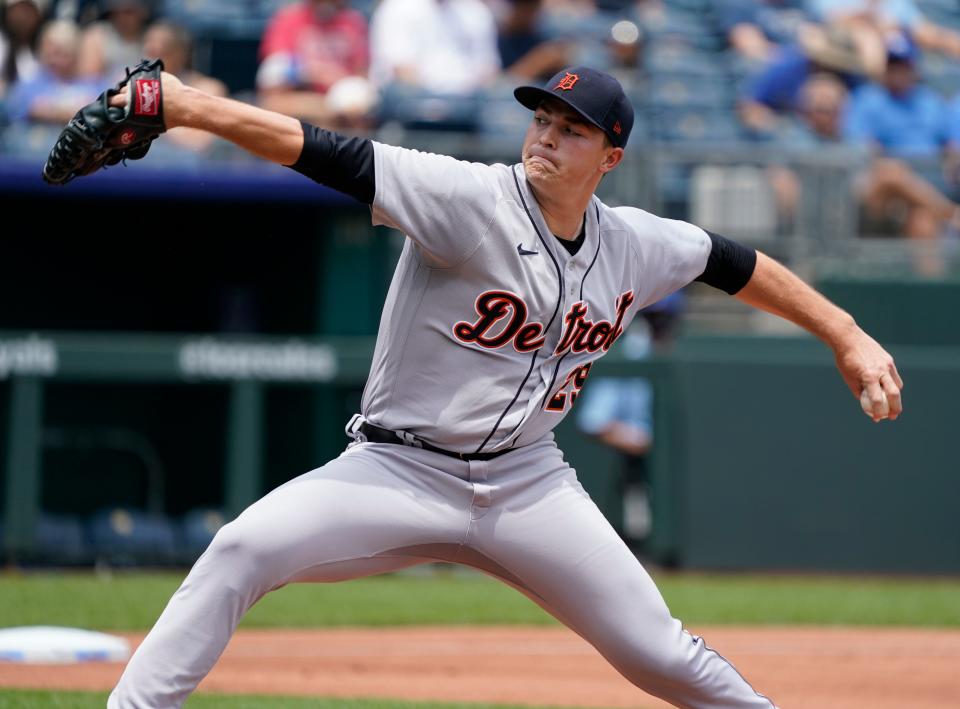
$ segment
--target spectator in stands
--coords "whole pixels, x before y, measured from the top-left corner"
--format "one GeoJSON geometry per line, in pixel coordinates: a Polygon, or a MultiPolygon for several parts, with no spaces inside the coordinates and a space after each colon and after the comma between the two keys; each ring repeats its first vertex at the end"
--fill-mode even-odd
{"type": "Polygon", "coordinates": [[[843,27],[850,32],[866,62],[867,73],[878,80],[882,80],[886,59],[886,45],[891,36],[903,33],[908,34],[920,49],[927,51],[945,54],[952,57],[960,57],[960,34],[927,20],[913,0],[807,0],[810,13],[826,24],[843,27]]]}
{"type": "Polygon", "coordinates": [[[765,64],[772,60],[777,49],[797,43],[799,28],[808,20],[803,0],[715,0],[715,6],[720,27],[731,47],[742,57],[758,64],[765,64]]]}
{"type": "Polygon", "coordinates": [[[907,235],[917,239],[932,239],[941,235],[945,228],[956,228],[960,223],[957,205],[945,196],[951,190],[944,178],[940,162],[949,146],[949,125],[946,105],[936,92],[922,84],[916,64],[919,51],[906,35],[898,34],[888,38],[884,83],[864,85],[854,94],[844,126],[844,136],[848,142],[869,149],[877,157],[865,187],[866,205],[876,214],[885,214],[898,206],[906,211],[904,228],[907,235]]]}
{"type": "MultiPolygon", "coordinates": [[[[842,119],[848,100],[848,89],[835,75],[821,72],[813,75],[802,87],[795,111],[777,124],[777,129],[773,139],[776,144],[792,151],[811,151],[819,149],[835,150],[843,145],[842,119]]],[[[801,183],[795,171],[786,165],[775,164],[768,167],[768,177],[776,199],[778,215],[782,224],[791,224],[795,220],[801,199],[801,183]]]]}
{"type": "Polygon", "coordinates": [[[80,52],[79,71],[81,76],[116,81],[123,76],[125,67],[136,65],[143,57],[143,39],[150,17],[149,0],[103,0],[102,5],[105,15],[104,19],[94,23],[84,31],[80,52]]]}
{"type": "Polygon", "coordinates": [[[437,94],[458,95],[474,94],[495,80],[500,70],[496,23],[490,7],[481,0],[383,0],[374,12],[371,23],[371,77],[378,86],[385,87],[395,83],[437,94]]]}
{"type": "MultiPolygon", "coordinates": [[[[365,117],[373,106],[373,91],[363,89],[369,64],[368,31],[366,19],[358,12],[349,8],[346,0],[303,0],[281,9],[271,20],[264,35],[260,50],[261,64],[256,78],[261,104],[266,108],[295,116],[322,125],[346,123],[354,126],[365,117]],[[360,99],[341,109],[336,98],[353,85],[360,99]]],[[[409,40],[419,41],[414,33],[409,40]]]]}
{"type": "Polygon", "coordinates": [[[40,67],[35,55],[35,47],[44,16],[47,10],[48,0],[3,0],[0,18],[0,98],[18,81],[28,80],[36,76],[40,67]]]}
{"type": "Polygon", "coordinates": [[[31,79],[17,83],[8,96],[7,109],[11,119],[16,122],[47,123],[58,127],[69,121],[79,108],[96,98],[102,89],[98,82],[78,77],[78,53],[81,33],[74,23],[62,19],[46,24],[41,32],[39,47],[40,68],[36,76],[31,79]]]}
{"type": "Polygon", "coordinates": [[[839,29],[826,30],[809,24],[803,26],[799,34],[799,44],[781,48],[772,60],[758,75],[751,80],[739,102],[738,109],[741,120],[754,137],[767,138],[775,136],[782,123],[782,117],[791,115],[798,109],[801,90],[811,76],[820,72],[832,73],[842,80],[849,89],[861,83],[864,71],[864,62],[849,33],[839,29]]]}
{"type": "MultiPolygon", "coordinates": [[[[151,24],[144,37],[144,53],[146,57],[163,59],[166,71],[177,76],[186,85],[201,90],[212,95],[222,97],[227,95],[227,87],[220,81],[192,69],[191,62],[193,40],[188,30],[172,22],[161,20],[151,24]]],[[[197,151],[206,151],[215,140],[215,136],[207,132],[183,127],[170,129],[167,134],[173,143],[181,147],[197,151]]]]}
{"type": "Polygon", "coordinates": [[[506,72],[520,80],[542,82],[572,62],[574,48],[570,42],[558,39],[552,40],[545,35],[541,28],[542,0],[508,0],[498,23],[499,30],[498,43],[500,61],[506,72]]]}
{"type": "Polygon", "coordinates": [[[887,44],[886,67],[882,83],[865,85],[855,92],[845,127],[846,138],[851,142],[868,146],[880,153],[904,157],[935,158],[947,142],[944,102],[937,93],[922,84],[916,64],[918,57],[917,48],[905,34],[892,35],[887,44]]]}
{"type": "MultiPolygon", "coordinates": [[[[845,86],[833,75],[819,74],[810,79],[804,87],[795,125],[777,136],[781,145],[806,152],[820,147],[834,151],[845,146],[862,149],[863,166],[855,171],[851,188],[858,203],[862,205],[868,231],[891,228],[912,238],[929,240],[960,226],[960,208],[941,189],[943,182],[937,175],[932,181],[923,177],[902,160],[882,155],[879,150],[866,141],[856,140],[851,147],[847,141],[844,116],[849,101],[845,86]],[[872,146],[878,154],[873,156],[868,152],[872,146]]],[[[801,186],[796,174],[786,166],[775,166],[770,169],[770,180],[776,196],[781,217],[786,221],[792,220],[796,212],[801,194],[801,186]]],[[[936,254],[920,253],[917,262],[918,271],[936,273],[942,265],[936,254]]],[[[896,71],[898,60],[892,60],[887,68],[896,71]]]]}

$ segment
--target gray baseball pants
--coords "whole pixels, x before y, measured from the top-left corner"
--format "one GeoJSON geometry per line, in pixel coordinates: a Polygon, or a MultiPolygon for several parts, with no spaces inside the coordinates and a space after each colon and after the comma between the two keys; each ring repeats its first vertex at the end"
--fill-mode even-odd
{"type": "Polygon", "coordinates": [[[592,502],[549,435],[540,441],[489,461],[462,461],[418,448],[376,443],[354,444],[328,464],[285,483],[245,510],[236,520],[223,527],[190,572],[128,664],[107,705],[109,709],[171,709],[180,706],[217,661],[245,612],[268,592],[293,582],[335,582],[377,574],[438,560],[462,563],[482,570],[517,588],[592,644],[618,670],[638,687],[675,705],[695,709],[771,709],[772,702],[755,691],[727,661],[685,630],[671,615],[653,581],[592,502]]]}

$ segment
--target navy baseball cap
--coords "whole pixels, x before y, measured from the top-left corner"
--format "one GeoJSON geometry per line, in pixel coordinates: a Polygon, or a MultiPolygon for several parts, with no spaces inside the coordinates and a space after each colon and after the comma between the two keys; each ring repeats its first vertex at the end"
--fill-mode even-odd
{"type": "Polygon", "coordinates": [[[634,111],[619,82],[608,74],[586,67],[574,67],[558,72],[544,87],[530,86],[520,86],[514,90],[514,95],[519,102],[530,110],[535,110],[544,99],[557,99],[569,106],[587,121],[604,131],[615,147],[625,147],[634,122],[634,111]]]}
{"type": "Polygon", "coordinates": [[[898,32],[887,38],[886,43],[887,59],[892,62],[915,63],[919,56],[919,49],[913,39],[909,34],[898,32]]]}

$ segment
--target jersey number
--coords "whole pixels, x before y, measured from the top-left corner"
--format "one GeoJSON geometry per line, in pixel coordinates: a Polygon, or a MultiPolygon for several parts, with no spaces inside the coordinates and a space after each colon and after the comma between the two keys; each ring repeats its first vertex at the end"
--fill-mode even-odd
{"type": "Polygon", "coordinates": [[[570,407],[573,406],[585,382],[591,367],[593,363],[589,363],[577,367],[570,372],[555,396],[546,404],[545,410],[555,412],[565,412],[568,396],[570,407]]]}

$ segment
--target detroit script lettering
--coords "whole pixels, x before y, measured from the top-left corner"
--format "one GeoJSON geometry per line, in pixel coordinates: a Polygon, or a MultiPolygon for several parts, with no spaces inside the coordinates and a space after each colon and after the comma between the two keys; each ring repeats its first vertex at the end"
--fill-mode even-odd
{"type": "MultiPolygon", "coordinates": [[[[463,343],[475,343],[489,349],[496,349],[511,343],[517,352],[529,352],[541,348],[545,341],[543,324],[536,322],[527,322],[528,308],[521,297],[508,291],[495,290],[485,292],[476,299],[475,306],[478,318],[472,322],[460,321],[453,326],[453,335],[463,343]],[[495,334],[490,334],[498,324],[502,328],[495,334]]],[[[564,330],[554,353],[560,355],[568,349],[575,353],[607,351],[623,332],[622,323],[626,312],[635,299],[632,291],[624,291],[615,301],[616,315],[613,323],[605,320],[592,321],[589,317],[588,307],[582,300],[573,304],[564,316],[564,330]]]]}

